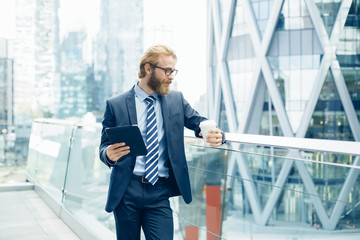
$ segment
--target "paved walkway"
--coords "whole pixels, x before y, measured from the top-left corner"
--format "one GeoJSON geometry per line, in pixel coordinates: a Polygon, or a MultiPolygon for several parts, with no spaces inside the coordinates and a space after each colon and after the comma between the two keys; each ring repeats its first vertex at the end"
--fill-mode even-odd
{"type": "Polygon", "coordinates": [[[79,239],[56,215],[33,190],[23,190],[19,191],[0,191],[0,240],[13,240],[17,239],[26,240],[59,240],[57,239],[72,240],[79,239]]]}

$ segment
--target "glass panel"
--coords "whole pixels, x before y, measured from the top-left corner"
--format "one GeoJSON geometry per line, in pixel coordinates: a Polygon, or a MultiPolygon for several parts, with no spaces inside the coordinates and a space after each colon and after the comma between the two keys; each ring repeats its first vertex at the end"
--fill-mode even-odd
{"type": "Polygon", "coordinates": [[[310,138],[330,139],[339,140],[344,140],[353,141],[354,139],[353,135],[350,128],[345,112],[337,91],[332,75],[329,71],[328,73],[322,89],[316,106],[305,137],[310,138]]]}
{"type": "Polygon", "coordinates": [[[220,23],[222,27],[221,29],[224,29],[225,26],[224,25],[227,21],[229,15],[230,9],[231,0],[219,0],[220,16],[221,23],[220,23]]]}
{"type": "Polygon", "coordinates": [[[266,29],[267,24],[271,13],[274,1],[275,0],[251,0],[251,2],[254,12],[259,30],[260,36],[262,37],[266,29]]]}
{"type": "Polygon", "coordinates": [[[211,50],[211,55],[209,58],[211,59],[210,63],[211,63],[210,69],[211,77],[212,90],[213,90],[211,94],[213,95],[211,96],[215,96],[215,93],[216,89],[215,89],[218,72],[218,65],[217,67],[218,61],[217,50],[215,41],[215,37],[213,36],[211,39],[211,46],[212,52],[211,50]]]}
{"type": "Polygon", "coordinates": [[[115,232],[115,225],[113,214],[105,212],[104,207],[106,200],[111,170],[100,161],[98,154],[98,148],[100,141],[100,129],[93,127],[83,127],[74,130],[74,139],[71,150],[69,161],[64,198],[64,204],[67,209],[84,223],[90,227],[96,226],[101,229],[105,227],[115,232]]]}
{"type": "Polygon", "coordinates": [[[219,126],[220,129],[225,132],[229,132],[229,128],[227,116],[225,103],[224,102],[223,95],[222,93],[220,109],[219,126]]]}
{"type": "Polygon", "coordinates": [[[349,93],[359,120],[360,122],[360,68],[341,68],[342,70],[343,76],[346,83],[347,87],[349,93]]]}
{"type": "Polygon", "coordinates": [[[229,47],[227,55],[227,61],[228,69],[230,76],[231,85],[231,89],[233,93],[237,114],[237,118],[241,120],[244,109],[245,104],[250,99],[250,87],[252,86],[253,74],[256,66],[255,64],[256,60],[254,51],[250,36],[247,34],[240,36],[231,38],[229,47]]]}
{"type": "Polygon", "coordinates": [[[37,179],[38,167],[38,161],[40,160],[39,155],[39,150],[41,142],[43,124],[38,122],[34,122],[32,125],[32,129],[30,137],[28,154],[26,171],[31,178],[37,179]]]}
{"type": "MultiPolygon", "coordinates": [[[[246,145],[239,151],[232,150],[228,153],[220,149],[207,149],[196,145],[198,143],[186,144],[190,176],[193,192],[193,202],[189,205],[185,205],[180,198],[172,199],[175,215],[179,218],[175,225],[183,232],[181,236],[196,236],[200,239],[206,239],[206,230],[216,225],[208,226],[214,223],[206,219],[213,213],[218,211],[217,218],[213,215],[213,219],[221,219],[220,229],[221,237],[208,239],[238,239],[253,236],[254,239],[264,237],[263,233],[272,228],[271,237],[278,239],[286,237],[300,237],[304,239],[312,239],[315,229],[324,228],[318,214],[319,210],[315,207],[314,198],[320,198],[329,217],[335,206],[344,203],[337,199],[345,182],[344,176],[351,176],[351,190],[346,201],[343,214],[338,218],[337,233],[344,237],[349,236],[347,231],[360,222],[359,210],[357,204],[360,192],[358,172],[354,171],[353,175],[349,174],[350,168],[335,164],[357,164],[353,156],[307,152],[301,151],[291,157],[290,152],[286,149],[246,145]],[[253,214],[253,201],[257,201],[260,205],[260,215],[264,213],[266,205],[270,203],[273,207],[268,218],[267,224],[272,226],[261,226],[257,224],[253,214]],[[304,163],[309,174],[316,187],[318,193],[310,195],[302,178],[308,175],[300,172],[299,167],[304,163]],[[207,197],[216,190],[218,194],[211,200],[218,199],[218,209],[210,207],[207,197]],[[278,189],[282,190],[272,201],[270,196],[278,189]],[[253,199],[250,184],[255,192],[255,199],[253,199]],[[299,224],[303,227],[301,233],[297,231],[299,224]],[[250,176],[242,176],[249,170],[250,176]],[[284,182],[279,178],[281,176],[285,177],[284,182]],[[335,165],[325,165],[329,163],[335,165]]],[[[319,237],[325,237],[323,231],[319,237]]]]}
{"type": "Polygon", "coordinates": [[[248,20],[246,17],[245,9],[243,5],[245,3],[242,1],[237,1],[237,5],[236,6],[234,22],[232,32],[232,37],[240,36],[246,34],[248,34],[250,31],[248,20]]]}
{"type": "Polygon", "coordinates": [[[323,53],[320,43],[313,26],[305,4],[303,0],[296,0],[292,1],[285,1],[279,18],[278,25],[273,37],[267,54],[270,67],[271,67],[274,79],[280,91],[288,118],[290,122],[293,132],[296,133],[299,126],[312,90],[321,61],[323,53]]]}
{"type": "Polygon", "coordinates": [[[231,38],[230,38],[228,51],[226,57],[228,70],[235,103],[236,109],[237,119],[242,119],[243,112],[245,104],[250,98],[249,94],[252,81],[253,72],[255,68],[255,53],[249,32],[250,32],[248,20],[245,18],[246,14],[244,11],[243,1],[237,1],[234,23],[232,30],[231,38]]]}
{"type": "Polygon", "coordinates": [[[340,34],[340,38],[337,46],[336,55],[340,65],[350,96],[357,114],[358,119],[360,122],[360,33],[359,35],[360,27],[360,1],[353,1],[346,20],[344,29],[340,34]]]}
{"type": "MultiPolygon", "coordinates": [[[[260,133],[258,134],[264,135],[279,136],[283,136],[282,128],[278,119],[277,114],[271,100],[271,98],[267,89],[266,90],[265,95],[262,112],[260,128],[260,133]]],[[[283,86],[283,82],[279,81],[278,83],[277,81],[277,86],[282,97],[283,97],[284,93],[283,86]]]]}
{"type": "Polygon", "coordinates": [[[179,217],[179,224],[182,232],[187,231],[186,234],[189,234],[190,229],[185,226],[197,226],[197,229],[192,231],[197,231],[199,235],[199,239],[220,239],[214,237],[221,235],[222,223],[226,217],[225,212],[226,190],[224,186],[226,186],[226,173],[228,157],[227,151],[213,148],[206,148],[194,145],[186,145],[186,152],[193,195],[193,199],[192,203],[188,205],[183,202],[182,198],[178,198],[172,199],[172,204],[178,207],[173,208],[174,215],[179,217]]]}
{"type": "Polygon", "coordinates": [[[320,62],[321,60],[320,55],[299,55],[295,56],[290,56],[268,57],[269,63],[272,70],[274,79],[280,91],[281,96],[284,102],[286,111],[294,133],[296,133],[299,126],[307,103],[310,97],[313,85],[316,79],[317,72],[320,66],[320,62]]]}
{"type": "Polygon", "coordinates": [[[330,35],[332,29],[334,25],[336,18],[341,2],[341,0],[315,0],[315,3],[318,8],[319,11],[322,19],[324,23],[328,35],[330,35]]]}
{"type": "Polygon", "coordinates": [[[308,12],[305,4],[304,0],[286,0],[283,5],[282,11],[281,11],[276,29],[279,30],[287,30],[306,29],[313,28],[313,26],[308,12]]]}
{"type": "Polygon", "coordinates": [[[49,192],[51,193],[54,198],[60,202],[62,201],[62,190],[64,186],[65,175],[66,171],[68,156],[70,145],[70,141],[72,134],[72,125],[60,125],[54,124],[40,123],[38,124],[34,124],[35,127],[31,136],[31,143],[29,153],[29,162],[28,171],[37,182],[49,192]]]}
{"type": "MultiPolygon", "coordinates": [[[[350,166],[354,164],[356,157],[349,155],[345,155],[330,153],[313,152],[305,151],[301,151],[301,156],[309,161],[305,165],[315,185],[316,189],[329,218],[330,217],[336,204],[344,204],[345,208],[340,218],[338,228],[351,228],[347,222],[359,221],[354,218],[350,219],[353,215],[349,213],[356,210],[355,204],[358,202],[352,197],[359,198],[360,189],[357,184],[359,183],[358,172],[354,176],[354,171],[350,169],[350,166]],[[344,185],[355,183],[354,188],[346,196],[348,200],[339,202],[338,200],[344,185]],[[337,164],[343,164],[349,166],[349,167],[339,167],[337,164]]],[[[317,216],[313,216],[314,219],[314,223],[319,223],[317,216]]]]}

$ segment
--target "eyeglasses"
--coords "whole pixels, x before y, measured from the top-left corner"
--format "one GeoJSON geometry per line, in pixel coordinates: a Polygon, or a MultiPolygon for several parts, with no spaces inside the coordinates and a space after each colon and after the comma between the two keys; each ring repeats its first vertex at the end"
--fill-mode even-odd
{"type": "Polygon", "coordinates": [[[158,68],[162,70],[164,70],[166,76],[170,76],[172,73],[174,77],[177,73],[179,71],[175,69],[173,70],[169,68],[163,68],[156,65],[151,65],[155,68],[158,68]]]}

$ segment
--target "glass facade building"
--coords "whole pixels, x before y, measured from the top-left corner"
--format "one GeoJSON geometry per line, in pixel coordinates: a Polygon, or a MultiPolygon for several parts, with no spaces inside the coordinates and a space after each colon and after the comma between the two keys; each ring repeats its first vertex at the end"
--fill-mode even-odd
{"type": "MultiPolygon", "coordinates": [[[[252,0],[246,1],[220,0],[209,3],[208,46],[208,106],[216,106],[209,111],[209,117],[217,120],[222,129],[232,132],[277,136],[355,141],[360,141],[359,69],[360,49],[360,0],[252,0]]],[[[247,185],[241,195],[241,208],[253,217],[256,223],[264,225],[278,221],[312,222],[308,219],[318,219],[324,229],[338,229],[348,216],[341,213],[347,209],[337,201],[353,201],[353,197],[346,189],[354,187],[356,194],[360,193],[358,173],[352,174],[351,170],[340,172],[311,167],[302,163],[285,161],[275,167],[270,158],[257,165],[248,164],[246,156],[238,156],[227,171],[237,173],[243,179],[251,179],[255,182],[247,183],[243,181],[230,183],[247,185]],[[280,186],[310,193],[323,198],[313,196],[309,198],[304,206],[300,197],[277,193],[273,185],[283,178],[280,186]],[[254,180],[267,176],[269,187],[263,187],[254,180]],[[284,211],[291,202],[295,204],[292,211],[284,211]],[[296,210],[304,208],[309,209],[306,214],[296,210]],[[296,182],[290,181],[295,177],[301,181],[296,182]],[[271,197],[263,199],[264,194],[271,197]],[[329,203],[330,198],[335,202],[329,203]]],[[[268,150],[283,156],[295,155],[328,162],[358,165],[359,158],[346,157],[330,154],[324,159],[319,154],[299,152],[293,153],[272,148],[268,150]]],[[[359,214],[359,207],[352,207],[351,214],[359,214]]]]}

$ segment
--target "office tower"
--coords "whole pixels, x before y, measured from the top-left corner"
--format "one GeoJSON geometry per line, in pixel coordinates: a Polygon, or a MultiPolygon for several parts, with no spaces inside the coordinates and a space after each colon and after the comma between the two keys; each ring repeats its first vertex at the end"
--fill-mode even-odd
{"type": "Polygon", "coordinates": [[[24,114],[30,115],[31,110],[35,103],[34,93],[35,89],[35,23],[35,16],[36,2],[33,0],[16,0],[15,16],[16,18],[16,37],[14,41],[14,77],[16,80],[14,83],[14,109],[15,115],[24,114]]]}
{"type": "Polygon", "coordinates": [[[47,117],[52,116],[55,112],[55,107],[58,102],[58,95],[56,88],[59,81],[58,68],[58,54],[59,44],[58,36],[59,32],[58,27],[58,16],[57,16],[59,0],[16,0],[16,29],[14,74],[16,79],[15,84],[15,94],[14,98],[16,115],[24,113],[35,117],[39,117],[43,116],[47,117]]]}
{"type": "Polygon", "coordinates": [[[62,41],[60,51],[61,59],[60,92],[60,105],[58,113],[58,118],[77,117],[81,117],[87,112],[86,105],[87,107],[86,88],[86,77],[87,67],[83,57],[83,44],[86,38],[86,33],[80,31],[78,32],[71,32],[66,35],[62,41]]]}
{"type": "Polygon", "coordinates": [[[98,81],[102,80],[105,88],[104,99],[128,90],[137,80],[138,63],[143,50],[143,0],[128,1],[106,0],[101,0],[101,21],[100,30],[97,36],[95,53],[96,57],[95,66],[95,80],[98,81]]]}
{"type": "Polygon", "coordinates": [[[13,58],[9,54],[9,40],[4,39],[0,39],[0,135],[10,133],[10,131],[14,126],[14,119],[13,96],[14,90],[13,86],[14,82],[13,71],[13,58]]]}
{"type": "MultiPolygon", "coordinates": [[[[213,1],[209,2],[208,55],[208,106],[216,106],[208,112],[218,121],[221,128],[234,132],[293,137],[300,137],[355,141],[360,141],[360,94],[359,71],[360,37],[360,2],[356,0],[286,0],[282,1],[264,0],[235,1],[213,1]]],[[[348,198],[350,189],[354,187],[352,194],[358,194],[360,190],[357,175],[353,175],[352,171],[330,172],[323,168],[307,167],[301,162],[292,163],[286,161],[276,166],[278,178],[288,179],[280,186],[300,192],[304,191],[315,194],[304,200],[298,196],[282,195],[272,187],[265,187],[261,184],[241,182],[246,185],[243,196],[245,212],[250,213],[256,212],[263,215],[253,215],[256,223],[264,225],[270,221],[311,222],[315,217],[325,229],[334,229],[344,223],[350,214],[358,214],[352,198],[348,198]],[[321,195],[334,197],[336,203],[321,199],[321,195]],[[299,178],[299,183],[290,183],[293,178],[299,178]]],[[[268,176],[269,186],[273,180],[269,161],[265,161],[263,166],[251,169],[256,172],[248,176],[249,166],[245,156],[228,171],[237,171],[245,180],[268,176]]],[[[310,158],[315,160],[349,164],[357,164],[353,157],[342,157],[335,154],[326,155],[326,159],[320,159],[319,154],[310,154],[310,158]]]]}
{"type": "Polygon", "coordinates": [[[59,27],[58,16],[59,0],[36,0],[35,18],[34,22],[35,26],[34,34],[35,40],[34,39],[35,48],[34,52],[35,56],[35,82],[34,86],[37,97],[36,100],[36,104],[41,107],[45,117],[50,117],[55,114],[59,96],[57,86],[58,88],[59,76],[59,27]]]}

